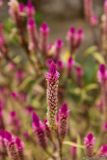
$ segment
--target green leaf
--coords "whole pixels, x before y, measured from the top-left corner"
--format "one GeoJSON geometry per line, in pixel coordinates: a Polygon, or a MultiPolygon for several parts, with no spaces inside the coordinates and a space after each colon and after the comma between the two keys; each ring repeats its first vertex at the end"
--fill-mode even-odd
{"type": "Polygon", "coordinates": [[[95,83],[87,85],[84,89],[86,90],[84,91],[88,91],[87,92],[98,88],[98,85],[95,83]]]}
{"type": "Polygon", "coordinates": [[[87,55],[85,56],[91,55],[95,52],[97,51],[97,47],[95,46],[91,46],[93,47],[90,47],[86,50],[84,54],[87,55]]]}
{"type": "Polygon", "coordinates": [[[68,145],[73,146],[79,148],[84,149],[84,146],[70,141],[65,141],[62,143],[68,145]]]}
{"type": "Polygon", "coordinates": [[[104,64],[105,64],[105,62],[104,57],[100,54],[102,53],[96,52],[93,54],[94,58],[99,62],[97,63],[104,64]]]}

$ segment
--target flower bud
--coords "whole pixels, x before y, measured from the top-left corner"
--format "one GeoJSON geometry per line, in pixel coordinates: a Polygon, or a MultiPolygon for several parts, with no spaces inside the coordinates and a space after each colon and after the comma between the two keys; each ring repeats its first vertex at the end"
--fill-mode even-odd
{"type": "Polygon", "coordinates": [[[94,133],[89,132],[91,133],[88,133],[84,139],[84,142],[86,154],[88,157],[92,157],[94,153],[94,152],[95,138],[93,134],[94,133]]]}

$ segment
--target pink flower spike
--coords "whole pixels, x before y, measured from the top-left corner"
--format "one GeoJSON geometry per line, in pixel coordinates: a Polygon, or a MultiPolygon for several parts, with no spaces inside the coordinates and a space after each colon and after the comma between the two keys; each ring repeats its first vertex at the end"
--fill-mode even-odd
{"type": "Polygon", "coordinates": [[[35,127],[40,127],[40,120],[37,114],[35,113],[37,112],[33,112],[32,117],[33,123],[35,127]]]}
{"type": "Polygon", "coordinates": [[[64,69],[64,64],[62,60],[58,60],[60,61],[57,61],[57,67],[60,72],[64,69]]]}
{"type": "Polygon", "coordinates": [[[90,18],[90,22],[91,26],[96,27],[98,24],[98,17],[94,15],[90,18]]]}
{"type": "Polygon", "coordinates": [[[32,17],[28,19],[28,28],[32,28],[32,30],[35,26],[35,21],[32,17]]]}
{"type": "Polygon", "coordinates": [[[49,80],[54,81],[52,80],[57,80],[59,78],[59,74],[56,69],[56,64],[52,61],[49,66],[49,70],[47,74],[46,75],[46,79],[49,80]]]}
{"type": "Polygon", "coordinates": [[[32,1],[28,1],[28,3],[26,9],[26,10],[28,17],[33,17],[35,14],[35,9],[32,3],[30,2],[32,1]]]}
{"type": "Polygon", "coordinates": [[[70,151],[71,155],[73,160],[76,160],[77,156],[77,147],[71,146],[70,151]]]}
{"type": "Polygon", "coordinates": [[[107,144],[105,144],[101,146],[99,150],[99,154],[102,156],[107,156],[107,144]]]}
{"type": "Polygon", "coordinates": [[[94,150],[95,141],[95,137],[94,137],[93,133],[89,132],[91,133],[88,133],[84,139],[84,143],[86,150],[86,155],[90,157],[93,156],[94,150]]]}
{"type": "Polygon", "coordinates": [[[95,138],[93,134],[94,133],[89,132],[91,133],[88,133],[86,137],[84,139],[84,144],[86,145],[90,145],[90,144],[94,145],[95,143],[95,138]]]}
{"type": "Polygon", "coordinates": [[[69,112],[68,105],[65,103],[64,103],[59,110],[58,117],[58,129],[61,141],[62,140],[64,139],[67,132],[68,127],[67,122],[69,114],[69,112]]]}
{"type": "Polygon", "coordinates": [[[100,83],[105,83],[105,82],[107,79],[107,72],[106,68],[104,64],[100,64],[99,69],[97,74],[98,80],[100,83]]]}
{"type": "Polygon", "coordinates": [[[72,71],[71,70],[72,68],[75,63],[75,62],[71,56],[68,58],[67,66],[68,70],[72,71]]]}
{"type": "Polygon", "coordinates": [[[73,41],[74,40],[74,36],[76,32],[76,31],[75,27],[71,27],[68,32],[67,35],[67,40],[69,41],[73,41]]]}
{"type": "Polygon", "coordinates": [[[20,139],[21,138],[16,137],[15,142],[18,148],[23,148],[24,146],[24,145],[20,139]]]}
{"type": "Polygon", "coordinates": [[[55,61],[58,61],[59,60],[62,49],[63,45],[63,41],[60,39],[58,39],[55,43],[55,61]]]}
{"type": "Polygon", "coordinates": [[[25,7],[23,3],[19,3],[19,11],[22,15],[24,12],[25,7]]]}
{"type": "Polygon", "coordinates": [[[58,101],[58,89],[59,79],[58,81],[59,77],[59,73],[56,69],[56,66],[54,62],[52,61],[49,66],[49,71],[46,73],[45,78],[46,76],[47,86],[47,95],[48,111],[48,123],[50,128],[54,131],[56,128],[56,121],[57,113],[58,105],[57,107],[58,101]]]}
{"type": "Polygon", "coordinates": [[[47,24],[45,23],[43,23],[40,27],[40,33],[46,36],[48,35],[50,29],[49,28],[47,24]]]}

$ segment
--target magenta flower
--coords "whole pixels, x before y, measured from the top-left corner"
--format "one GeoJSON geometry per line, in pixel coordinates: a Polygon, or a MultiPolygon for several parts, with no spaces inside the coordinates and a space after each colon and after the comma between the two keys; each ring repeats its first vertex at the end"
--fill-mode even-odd
{"type": "Polygon", "coordinates": [[[59,77],[59,73],[57,72],[55,63],[54,62],[50,62],[52,63],[49,65],[49,70],[45,76],[46,77],[47,85],[47,96],[48,110],[48,114],[47,112],[48,118],[48,124],[51,129],[54,130],[56,129],[56,121],[58,106],[57,108],[58,100],[58,88],[59,80],[58,82],[59,77]]]}
{"type": "Polygon", "coordinates": [[[76,77],[77,83],[80,87],[82,84],[82,78],[84,74],[83,68],[81,66],[77,66],[76,69],[76,77]]]}
{"type": "Polygon", "coordinates": [[[102,145],[99,150],[99,155],[103,156],[107,156],[107,144],[103,145],[102,145]]]}
{"type": "Polygon", "coordinates": [[[65,137],[67,132],[68,124],[67,124],[69,113],[68,105],[65,103],[64,103],[59,110],[58,115],[58,128],[59,136],[62,142],[62,139],[63,141],[65,137]]]}
{"type": "Polygon", "coordinates": [[[107,72],[106,68],[104,64],[101,64],[99,67],[98,73],[97,74],[98,80],[99,82],[104,84],[106,82],[107,78],[107,72]]]}
{"type": "Polygon", "coordinates": [[[46,139],[45,135],[44,126],[35,112],[34,112],[32,116],[33,124],[33,128],[37,138],[38,142],[42,148],[46,150],[47,144],[46,143],[46,139]]]}
{"type": "Polygon", "coordinates": [[[83,30],[81,29],[76,30],[74,27],[71,27],[68,32],[67,37],[68,42],[70,47],[70,52],[71,54],[76,51],[76,48],[77,50],[80,46],[83,40],[84,36],[83,30]]]}
{"type": "Polygon", "coordinates": [[[55,49],[55,61],[58,61],[60,59],[60,55],[62,50],[63,45],[63,41],[60,39],[58,39],[55,43],[55,47],[54,45],[55,49]]]}
{"type": "Polygon", "coordinates": [[[98,25],[98,17],[95,15],[93,15],[90,19],[90,25],[94,27],[98,25]]]}
{"type": "Polygon", "coordinates": [[[35,9],[30,0],[28,0],[28,3],[26,7],[26,12],[28,17],[33,17],[35,14],[35,9]]]}
{"type": "Polygon", "coordinates": [[[27,28],[28,32],[29,46],[29,50],[33,52],[36,51],[37,51],[38,47],[38,37],[37,39],[38,35],[35,22],[34,18],[30,17],[28,20],[27,28]]]}
{"type": "Polygon", "coordinates": [[[19,3],[19,13],[22,17],[24,15],[25,11],[25,5],[23,3],[19,3]]]}
{"type": "Polygon", "coordinates": [[[48,139],[52,140],[52,137],[50,128],[49,128],[47,119],[45,120],[44,121],[44,125],[45,131],[47,138],[50,138],[48,139]]]}
{"type": "Polygon", "coordinates": [[[45,55],[47,55],[48,49],[48,44],[49,30],[50,30],[47,24],[45,23],[43,23],[40,27],[40,47],[39,45],[41,52],[45,55]]]}
{"type": "Polygon", "coordinates": [[[91,133],[88,133],[84,139],[85,151],[86,149],[86,155],[90,157],[93,156],[94,152],[95,138],[93,134],[94,133],[89,132],[91,133]]]}
{"type": "Polygon", "coordinates": [[[68,76],[72,75],[71,74],[72,69],[75,63],[75,62],[71,56],[68,58],[67,64],[67,68],[68,76]]]}
{"type": "Polygon", "coordinates": [[[18,153],[19,159],[20,160],[24,160],[24,143],[19,139],[21,138],[16,137],[15,140],[16,148],[18,153]]]}
{"type": "Polygon", "coordinates": [[[64,68],[64,64],[62,60],[58,60],[56,64],[57,66],[58,71],[62,72],[64,68]]]}
{"type": "Polygon", "coordinates": [[[17,150],[17,148],[15,142],[15,138],[11,135],[12,134],[6,131],[5,130],[2,134],[3,137],[6,144],[7,149],[8,153],[9,156],[11,160],[20,160],[19,157],[17,150]]]}
{"type": "Polygon", "coordinates": [[[73,160],[76,160],[77,158],[77,147],[71,146],[70,151],[71,155],[73,160]]]}

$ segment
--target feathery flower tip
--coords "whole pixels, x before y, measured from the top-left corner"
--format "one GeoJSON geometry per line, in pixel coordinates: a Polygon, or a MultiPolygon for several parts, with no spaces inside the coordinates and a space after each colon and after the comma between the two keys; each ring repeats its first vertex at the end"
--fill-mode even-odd
{"type": "Polygon", "coordinates": [[[18,148],[23,148],[23,145],[21,140],[19,140],[21,139],[17,137],[15,140],[15,142],[18,148]]]}
{"type": "Polygon", "coordinates": [[[101,64],[99,68],[100,71],[103,75],[105,73],[106,69],[104,64],[101,64]]]}
{"type": "Polygon", "coordinates": [[[101,146],[100,150],[100,154],[104,156],[107,156],[107,144],[106,144],[102,146],[101,146]]]}
{"type": "Polygon", "coordinates": [[[74,27],[71,27],[69,31],[71,33],[75,33],[75,31],[76,31],[74,27]]]}
{"type": "Polygon", "coordinates": [[[29,18],[28,23],[29,26],[33,27],[35,24],[35,22],[33,18],[29,18]]]}
{"type": "Polygon", "coordinates": [[[23,3],[19,3],[19,11],[22,12],[23,12],[25,7],[23,3]]]}
{"type": "Polygon", "coordinates": [[[48,33],[49,32],[49,28],[47,24],[45,23],[43,23],[40,28],[40,31],[44,33],[48,33]]]}
{"type": "Polygon", "coordinates": [[[56,66],[54,62],[53,61],[50,65],[49,71],[53,76],[56,72],[56,66]]]}
{"type": "Polygon", "coordinates": [[[88,133],[86,137],[84,139],[84,144],[86,145],[95,144],[95,138],[93,134],[94,133],[89,132],[91,133],[88,133]]]}
{"type": "Polygon", "coordinates": [[[58,48],[62,48],[63,44],[63,41],[60,39],[59,38],[56,42],[56,47],[58,48]]]}
{"type": "Polygon", "coordinates": [[[67,113],[68,109],[68,107],[66,103],[65,102],[62,106],[60,111],[62,112],[60,113],[67,113]]]}

